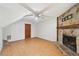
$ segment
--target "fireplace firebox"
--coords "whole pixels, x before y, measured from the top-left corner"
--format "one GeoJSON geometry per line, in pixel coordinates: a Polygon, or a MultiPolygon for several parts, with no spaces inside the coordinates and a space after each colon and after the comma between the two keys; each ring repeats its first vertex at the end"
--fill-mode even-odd
{"type": "Polygon", "coordinates": [[[76,44],[76,37],[75,36],[71,36],[65,35],[63,33],[63,44],[70,49],[76,53],[77,49],[76,44]]]}

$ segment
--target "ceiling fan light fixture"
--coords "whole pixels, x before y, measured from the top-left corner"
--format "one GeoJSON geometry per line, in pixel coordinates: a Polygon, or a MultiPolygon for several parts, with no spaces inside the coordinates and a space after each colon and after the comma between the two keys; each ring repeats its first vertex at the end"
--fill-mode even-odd
{"type": "Polygon", "coordinates": [[[38,17],[35,17],[36,22],[38,19],[38,17]]]}

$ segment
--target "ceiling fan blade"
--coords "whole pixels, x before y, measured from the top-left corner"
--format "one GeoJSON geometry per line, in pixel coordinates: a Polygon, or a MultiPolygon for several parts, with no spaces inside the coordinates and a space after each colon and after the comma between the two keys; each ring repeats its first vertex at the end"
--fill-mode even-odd
{"type": "Polygon", "coordinates": [[[51,16],[45,15],[43,15],[39,17],[42,17],[40,18],[47,20],[51,19],[51,16]]]}
{"type": "Polygon", "coordinates": [[[36,14],[36,13],[31,7],[26,4],[22,3],[19,3],[21,6],[28,10],[34,14],[36,14]]]}
{"type": "Polygon", "coordinates": [[[27,15],[26,15],[23,17],[30,16],[34,16],[31,14],[27,15]]]}
{"type": "Polygon", "coordinates": [[[42,15],[39,17],[46,17],[51,18],[51,16],[46,15],[42,15]]]}
{"type": "Polygon", "coordinates": [[[39,12],[39,14],[41,14],[51,9],[52,8],[52,4],[49,4],[49,5],[39,12]]]}

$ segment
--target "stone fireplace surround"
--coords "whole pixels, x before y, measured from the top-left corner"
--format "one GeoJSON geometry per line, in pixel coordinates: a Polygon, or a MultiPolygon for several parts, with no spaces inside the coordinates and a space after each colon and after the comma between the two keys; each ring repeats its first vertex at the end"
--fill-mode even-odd
{"type": "Polygon", "coordinates": [[[62,44],[63,44],[63,34],[69,36],[76,37],[76,49],[77,47],[76,51],[77,49],[76,53],[79,54],[79,29],[60,29],[58,32],[58,42],[62,44]]]}

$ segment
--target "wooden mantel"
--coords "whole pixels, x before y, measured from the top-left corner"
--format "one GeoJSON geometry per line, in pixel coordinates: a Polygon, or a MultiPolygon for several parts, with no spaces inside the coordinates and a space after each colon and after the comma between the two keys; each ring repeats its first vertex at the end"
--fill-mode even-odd
{"type": "Polygon", "coordinates": [[[74,29],[79,28],[79,24],[72,24],[74,25],[62,26],[56,28],[58,29],[74,29]]]}

